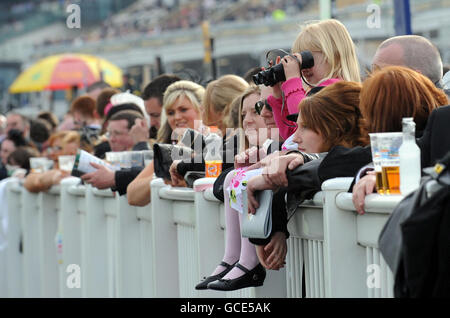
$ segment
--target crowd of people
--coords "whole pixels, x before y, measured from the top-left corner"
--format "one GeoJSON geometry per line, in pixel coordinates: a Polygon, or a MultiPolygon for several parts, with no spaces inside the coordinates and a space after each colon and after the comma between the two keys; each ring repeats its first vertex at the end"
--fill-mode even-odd
{"type": "Polygon", "coordinates": [[[310,0],[284,0],[280,1],[268,0],[249,1],[237,0],[220,1],[214,0],[206,0],[184,1],[176,0],[172,1],[166,0],[140,0],[129,7],[116,14],[88,32],[79,35],[75,38],[65,37],[55,37],[43,39],[39,43],[35,43],[36,48],[52,44],[80,45],[99,41],[132,35],[156,35],[166,31],[171,31],[183,29],[190,29],[200,26],[203,20],[208,20],[213,26],[220,23],[262,20],[273,20],[282,19],[287,16],[294,16],[305,10],[311,2],[310,0]]]}
{"type": "MultiPolygon", "coordinates": [[[[157,76],[145,87],[142,98],[120,91],[100,82],[91,86],[86,95],[74,99],[66,117],[60,122],[49,113],[42,113],[32,121],[17,113],[8,113],[1,146],[2,178],[12,175],[24,178],[24,186],[31,192],[45,191],[70,174],[58,168],[58,156],[75,154],[79,148],[103,159],[107,152],[154,149],[163,145],[178,146],[188,131],[205,141],[213,131],[223,137],[220,152],[223,162],[221,174],[215,179],[213,193],[225,205],[226,241],[223,259],[217,260],[218,266],[194,288],[228,291],[264,284],[266,270],[278,270],[284,267],[289,233],[287,227],[288,217],[303,200],[312,198],[326,180],[338,177],[355,177],[350,189],[357,212],[364,213],[364,197],[375,191],[375,177],[370,171],[372,157],[368,134],[378,132],[401,132],[403,117],[412,117],[416,125],[417,143],[421,150],[422,167],[431,166],[450,150],[450,136],[446,130],[450,117],[448,97],[442,87],[443,67],[439,52],[427,38],[413,35],[390,37],[379,46],[373,58],[371,74],[362,81],[354,44],[345,26],[337,20],[330,19],[305,24],[292,45],[291,53],[269,62],[282,65],[286,79],[271,86],[255,85],[251,75],[259,71],[259,67],[242,77],[228,73],[210,82],[206,86],[168,74],[157,76]],[[272,208],[273,218],[272,232],[267,239],[242,237],[240,224],[246,213],[255,213],[259,206],[255,193],[262,190],[271,190],[273,194],[272,208]],[[44,172],[31,172],[28,158],[41,155],[53,160],[53,168],[44,172]],[[310,51],[314,60],[314,67],[303,68],[301,52],[310,51]],[[248,201],[248,211],[244,211],[244,200],[248,201]]],[[[96,170],[81,176],[83,182],[99,189],[110,189],[126,196],[130,205],[145,206],[151,202],[150,180],[156,177],[157,157],[147,165],[128,169],[112,170],[106,166],[91,164],[96,170]]],[[[187,179],[189,171],[205,172],[204,147],[199,152],[196,147],[189,158],[172,160],[164,177],[166,183],[177,188],[191,186],[187,179]]]]}

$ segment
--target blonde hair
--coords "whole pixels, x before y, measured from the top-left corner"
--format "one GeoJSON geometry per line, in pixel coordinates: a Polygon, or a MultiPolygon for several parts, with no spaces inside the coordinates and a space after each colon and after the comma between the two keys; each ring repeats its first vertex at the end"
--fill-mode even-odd
{"type": "Polygon", "coordinates": [[[234,98],[232,102],[227,105],[223,112],[224,118],[223,116],[223,121],[224,125],[228,128],[238,128],[239,126],[239,113],[240,101],[240,97],[239,95],[234,98]]]}
{"type": "Polygon", "coordinates": [[[243,120],[242,115],[243,103],[245,99],[249,96],[253,94],[260,94],[261,91],[259,86],[254,85],[250,85],[239,97],[239,127],[240,133],[238,138],[239,142],[238,146],[239,152],[242,152],[249,148],[249,144],[248,139],[245,135],[243,128],[243,120]]]}
{"type": "Polygon", "coordinates": [[[172,130],[168,123],[166,113],[169,108],[173,105],[178,98],[182,97],[186,97],[192,104],[201,115],[203,111],[202,104],[205,93],[205,90],[202,86],[191,81],[184,80],[180,80],[169,85],[164,93],[163,100],[163,111],[161,115],[161,120],[162,124],[158,130],[157,135],[156,142],[161,143],[171,143],[172,130]]]}
{"type": "Polygon", "coordinates": [[[157,143],[161,143],[170,144],[171,142],[171,138],[172,130],[168,123],[167,118],[164,118],[164,119],[159,129],[158,129],[156,141],[157,143]]]}
{"type": "Polygon", "coordinates": [[[205,92],[205,90],[202,86],[191,81],[181,80],[169,85],[164,94],[163,101],[163,108],[165,112],[173,105],[178,98],[182,97],[186,97],[192,104],[197,111],[201,114],[203,111],[202,104],[205,92]]]}
{"type": "Polygon", "coordinates": [[[238,76],[234,75],[224,75],[218,79],[211,82],[207,85],[204,98],[205,124],[210,126],[210,114],[211,110],[217,113],[223,113],[227,106],[232,102],[234,98],[238,96],[245,91],[245,90],[249,85],[244,79],[238,76]]]}
{"type": "Polygon", "coordinates": [[[347,81],[360,82],[360,71],[354,44],[346,28],[340,21],[333,19],[318,21],[311,21],[305,24],[293,44],[292,49],[292,53],[298,53],[305,50],[322,52],[325,60],[330,67],[329,72],[322,81],[332,78],[338,78],[347,81]]]}

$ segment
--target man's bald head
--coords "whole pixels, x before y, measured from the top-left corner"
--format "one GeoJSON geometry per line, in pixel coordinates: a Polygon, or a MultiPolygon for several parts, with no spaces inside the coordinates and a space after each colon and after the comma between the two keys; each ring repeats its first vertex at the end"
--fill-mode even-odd
{"type": "Polygon", "coordinates": [[[384,41],[378,48],[373,59],[372,65],[372,69],[381,68],[388,65],[395,65],[404,66],[416,70],[429,78],[435,84],[439,82],[443,76],[442,71],[443,68],[441,56],[438,50],[429,40],[424,37],[415,35],[405,35],[403,36],[395,36],[384,41]]]}

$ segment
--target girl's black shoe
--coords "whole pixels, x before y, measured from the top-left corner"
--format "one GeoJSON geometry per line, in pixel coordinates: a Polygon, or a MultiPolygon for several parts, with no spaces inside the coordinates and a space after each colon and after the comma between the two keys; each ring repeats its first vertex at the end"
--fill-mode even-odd
{"type": "Polygon", "coordinates": [[[226,268],[225,270],[220,273],[216,275],[205,277],[203,279],[200,283],[195,286],[195,289],[198,290],[204,290],[208,288],[208,284],[222,278],[223,277],[234,267],[234,264],[232,265],[226,263],[222,261],[220,264],[222,266],[226,268]]]}
{"type": "Polygon", "coordinates": [[[259,264],[251,270],[247,269],[237,262],[235,266],[245,272],[244,275],[234,279],[221,279],[212,282],[207,285],[208,289],[218,290],[225,291],[231,291],[249,287],[255,287],[262,286],[266,276],[266,272],[263,266],[259,264]]]}

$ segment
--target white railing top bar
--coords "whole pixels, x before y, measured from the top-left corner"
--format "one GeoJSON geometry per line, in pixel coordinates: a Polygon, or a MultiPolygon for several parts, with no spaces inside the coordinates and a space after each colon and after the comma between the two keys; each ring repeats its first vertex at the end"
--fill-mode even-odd
{"type": "Polygon", "coordinates": [[[167,199],[177,201],[194,201],[195,196],[195,192],[191,189],[190,188],[172,187],[168,185],[169,186],[160,189],[159,194],[160,198],[165,199],[167,199]]]}
{"type": "Polygon", "coordinates": [[[299,205],[299,207],[305,207],[322,208],[324,203],[324,196],[322,191],[318,192],[317,192],[311,200],[306,200],[299,205]]]}
{"type": "Polygon", "coordinates": [[[55,185],[53,186],[45,193],[55,195],[60,195],[60,191],[61,191],[60,185],[55,185]]]}
{"type": "Polygon", "coordinates": [[[115,197],[115,193],[109,189],[105,189],[101,190],[93,187],[92,189],[93,193],[95,196],[104,197],[115,197]]]}
{"type": "Polygon", "coordinates": [[[23,187],[18,179],[16,180],[13,179],[9,181],[9,186],[11,190],[12,191],[16,193],[21,193],[23,187]]]}
{"type": "Polygon", "coordinates": [[[353,180],[354,179],[350,177],[347,177],[343,178],[337,178],[326,180],[326,181],[322,183],[322,190],[327,191],[331,191],[338,190],[347,191],[349,188],[353,180]]]}
{"type": "MultiPolygon", "coordinates": [[[[387,195],[371,194],[366,196],[364,208],[365,212],[371,213],[375,213],[390,214],[401,200],[405,197],[401,195],[387,195]]],[[[339,193],[336,197],[336,203],[337,207],[343,210],[352,211],[356,211],[352,199],[352,193],[345,192],[343,193],[339,193]]]]}

